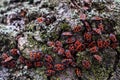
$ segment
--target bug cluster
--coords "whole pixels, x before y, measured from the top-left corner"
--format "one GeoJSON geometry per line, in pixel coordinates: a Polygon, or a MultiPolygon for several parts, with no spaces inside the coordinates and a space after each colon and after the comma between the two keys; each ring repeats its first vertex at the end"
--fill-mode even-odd
{"type": "MultiPolygon", "coordinates": [[[[53,48],[52,49],[53,54],[54,54],[58,55],[61,59],[61,61],[59,62],[55,62],[55,58],[52,57],[52,55],[45,53],[44,53],[41,51],[32,51],[28,54],[30,54],[29,59],[26,58],[21,55],[18,49],[12,49],[6,53],[3,53],[1,57],[2,58],[1,65],[8,68],[15,68],[17,63],[17,59],[19,63],[27,66],[27,68],[32,68],[45,66],[46,67],[45,74],[50,77],[51,76],[55,75],[55,73],[62,71],[69,67],[71,67],[75,68],[75,72],[78,77],[81,77],[82,75],[82,70],[77,63],[77,54],[80,52],[86,51],[90,54],[92,54],[94,60],[95,60],[99,63],[101,63],[102,59],[101,55],[99,55],[99,51],[103,50],[107,48],[109,48],[116,49],[118,45],[118,41],[114,33],[111,32],[105,39],[104,35],[103,37],[102,34],[105,34],[105,26],[102,22],[102,18],[96,16],[92,18],[92,20],[97,21],[96,27],[92,27],[88,20],[83,20],[85,19],[80,16],[80,18],[84,25],[81,26],[81,25],[74,26],[74,27],[68,30],[63,30],[61,34],[59,39],[54,41],[48,41],[46,45],[49,47],[53,48]],[[17,57],[16,59],[13,57],[17,57]]],[[[89,60],[85,59],[83,59],[82,61],[81,59],[81,64],[84,69],[90,69],[92,64],[89,60]]],[[[82,15],[84,15],[83,13],[82,15]]]]}

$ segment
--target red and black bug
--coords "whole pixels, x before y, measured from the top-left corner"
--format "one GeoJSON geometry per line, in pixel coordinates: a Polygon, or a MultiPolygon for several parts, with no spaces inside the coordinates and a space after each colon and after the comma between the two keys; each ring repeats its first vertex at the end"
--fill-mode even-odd
{"type": "Polygon", "coordinates": [[[102,20],[102,18],[98,16],[94,16],[93,18],[92,16],[92,20],[96,20],[97,21],[102,20]]]}
{"type": "Polygon", "coordinates": [[[21,64],[25,64],[25,62],[26,58],[22,56],[19,56],[18,60],[21,64]]]}
{"type": "Polygon", "coordinates": [[[2,56],[3,61],[4,60],[8,58],[9,57],[7,53],[3,53],[2,56]]]}
{"type": "Polygon", "coordinates": [[[75,47],[75,50],[78,51],[83,51],[85,49],[85,45],[81,43],[79,45],[75,47]]]}
{"type": "Polygon", "coordinates": [[[76,67],[75,72],[77,76],[77,77],[81,77],[82,75],[82,73],[80,69],[78,67],[77,69],[76,67]]]}
{"type": "Polygon", "coordinates": [[[82,61],[82,65],[85,69],[89,69],[91,66],[91,65],[90,61],[86,60],[84,60],[82,61]]]}
{"type": "Polygon", "coordinates": [[[63,46],[62,42],[58,41],[55,42],[56,47],[62,47],[63,46]]]}
{"type": "Polygon", "coordinates": [[[62,35],[65,36],[71,36],[74,35],[70,32],[63,32],[62,35]]]}
{"type": "Polygon", "coordinates": [[[44,58],[46,62],[52,63],[53,61],[53,59],[51,55],[46,54],[44,58]]]}
{"type": "Polygon", "coordinates": [[[104,40],[104,44],[103,42],[104,48],[108,48],[110,45],[110,41],[111,40],[108,39],[104,40]]]}
{"type": "Polygon", "coordinates": [[[111,33],[109,37],[112,42],[117,42],[117,38],[116,38],[115,34],[111,33]]]}
{"type": "Polygon", "coordinates": [[[64,48],[60,48],[58,51],[58,55],[60,55],[64,56],[65,51],[64,48]]]}
{"type": "Polygon", "coordinates": [[[102,61],[102,57],[98,55],[93,55],[93,56],[95,59],[96,60],[100,63],[102,61]]]}
{"type": "Polygon", "coordinates": [[[93,28],[93,31],[97,34],[101,35],[102,34],[101,29],[97,28],[93,28]]]}
{"type": "Polygon", "coordinates": [[[34,64],[35,67],[42,67],[43,66],[43,62],[41,61],[35,61],[34,64]]]}
{"type": "Polygon", "coordinates": [[[65,57],[69,59],[71,58],[72,60],[73,56],[71,54],[70,50],[66,50],[65,53],[65,57]]]}
{"type": "Polygon", "coordinates": [[[33,65],[32,61],[28,60],[25,60],[25,64],[27,67],[28,68],[32,68],[33,66],[33,65]]]}
{"type": "Polygon", "coordinates": [[[53,52],[58,53],[58,50],[62,47],[53,47],[53,52]]]}
{"type": "Polygon", "coordinates": [[[87,31],[91,31],[91,28],[88,22],[86,20],[84,23],[87,31]]]}
{"type": "Polygon", "coordinates": [[[8,68],[15,68],[16,66],[16,61],[14,60],[12,60],[8,62],[8,68]]]}
{"type": "Polygon", "coordinates": [[[104,47],[103,42],[104,41],[100,39],[98,40],[97,41],[97,45],[99,48],[103,48],[104,47]]]}
{"type": "Polygon", "coordinates": [[[45,67],[48,69],[53,69],[53,64],[49,63],[50,62],[45,62],[45,67]]]}
{"type": "Polygon", "coordinates": [[[90,32],[86,32],[85,34],[84,32],[84,39],[87,41],[91,41],[92,39],[92,34],[90,32]]]}
{"type": "Polygon", "coordinates": [[[14,48],[15,49],[11,49],[11,51],[10,49],[11,55],[15,56],[20,54],[19,50],[14,48]]]}
{"type": "Polygon", "coordinates": [[[98,26],[98,30],[99,29],[102,31],[104,31],[104,26],[101,22],[98,26]]]}
{"type": "Polygon", "coordinates": [[[91,53],[95,53],[98,52],[98,48],[99,47],[95,46],[89,49],[91,53]]]}
{"type": "Polygon", "coordinates": [[[53,70],[49,70],[51,69],[47,70],[46,69],[45,73],[47,76],[51,76],[55,74],[55,71],[53,70]]]}
{"type": "Polygon", "coordinates": [[[96,46],[96,42],[94,41],[93,41],[88,44],[88,48],[90,48],[96,46]]]}
{"type": "Polygon", "coordinates": [[[113,47],[111,48],[116,49],[118,47],[118,43],[111,43],[110,47],[113,47]]]}
{"type": "Polygon", "coordinates": [[[63,64],[55,64],[54,67],[56,71],[61,71],[65,69],[63,68],[65,68],[63,64]]]}
{"type": "Polygon", "coordinates": [[[72,44],[71,43],[75,42],[75,38],[73,37],[69,37],[69,39],[68,37],[66,41],[64,41],[68,44],[72,44]]]}
{"type": "Polygon", "coordinates": [[[65,66],[67,67],[74,61],[71,59],[64,59],[60,62],[65,66]]]}
{"type": "Polygon", "coordinates": [[[40,51],[33,51],[31,52],[30,53],[30,59],[33,61],[37,60],[36,61],[40,60],[43,56],[43,53],[40,51]]]}
{"type": "Polygon", "coordinates": [[[70,44],[68,49],[71,51],[74,51],[75,49],[74,45],[72,44],[70,44]]]}
{"type": "Polygon", "coordinates": [[[80,14],[80,20],[86,20],[87,19],[87,15],[85,14],[80,14]]]}
{"type": "Polygon", "coordinates": [[[82,28],[81,26],[76,26],[73,28],[73,32],[80,32],[82,28]]]}
{"type": "Polygon", "coordinates": [[[55,46],[55,43],[51,41],[48,41],[47,44],[48,46],[53,47],[55,46]]]}

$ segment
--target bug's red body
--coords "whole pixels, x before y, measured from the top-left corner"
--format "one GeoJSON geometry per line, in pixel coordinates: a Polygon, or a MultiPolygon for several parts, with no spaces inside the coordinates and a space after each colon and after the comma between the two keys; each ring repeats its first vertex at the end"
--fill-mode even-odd
{"type": "Polygon", "coordinates": [[[75,72],[77,76],[77,77],[81,77],[82,75],[82,73],[80,69],[78,67],[77,69],[76,67],[75,72]]]}
{"type": "Polygon", "coordinates": [[[34,66],[37,67],[42,67],[43,66],[43,62],[41,61],[36,61],[35,63],[34,61],[34,66]]]}
{"type": "Polygon", "coordinates": [[[82,63],[83,67],[87,69],[89,69],[91,66],[90,62],[87,60],[83,60],[82,63]]]}
{"type": "Polygon", "coordinates": [[[46,54],[44,59],[45,59],[46,62],[52,63],[53,61],[53,59],[51,55],[46,54]]]}
{"type": "Polygon", "coordinates": [[[81,26],[75,26],[73,30],[73,32],[80,32],[82,28],[81,26]]]}
{"type": "Polygon", "coordinates": [[[51,76],[55,74],[55,71],[53,70],[46,70],[45,73],[47,76],[51,76]]]}
{"type": "Polygon", "coordinates": [[[65,69],[63,68],[65,68],[63,64],[55,64],[54,67],[56,71],[61,71],[65,69]]]}

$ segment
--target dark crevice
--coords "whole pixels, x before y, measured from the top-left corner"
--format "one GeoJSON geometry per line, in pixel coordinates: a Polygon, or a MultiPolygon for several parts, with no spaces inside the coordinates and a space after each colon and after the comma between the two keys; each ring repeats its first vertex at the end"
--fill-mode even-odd
{"type": "Polygon", "coordinates": [[[108,77],[107,80],[110,80],[112,76],[112,73],[116,71],[118,63],[119,63],[120,57],[120,53],[116,48],[115,50],[117,53],[115,57],[115,60],[113,66],[113,71],[110,72],[108,77]]]}

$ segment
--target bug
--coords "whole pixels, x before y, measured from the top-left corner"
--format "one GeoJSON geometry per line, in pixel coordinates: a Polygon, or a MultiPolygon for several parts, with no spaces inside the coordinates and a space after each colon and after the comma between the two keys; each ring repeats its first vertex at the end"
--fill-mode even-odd
{"type": "Polygon", "coordinates": [[[80,32],[82,28],[81,26],[76,26],[73,28],[73,32],[80,32]]]}
{"type": "Polygon", "coordinates": [[[83,51],[85,49],[85,45],[81,43],[79,45],[75,47],[75,50],[78,51],[83,51]]]}
{"type": "Polygon", "coordinates": [[[58,53],[58,50],[62,47],[53,47],[53,52],[58,53]]]}
{"type": "Polygon", "coordinates": [[[82,44],[79,40],[76,40],[74,44],[75,48],[76,47],[82,44]]]}
{"type": "Polygon", "coordinates": [[[38,21],[36,22],[42,23],[44,21],[43,18],[44,17],[40,17],[36,19],[38,21]]]}
{"type": "Polygon", "coordinates": [[[84,23],[87,31],[91,31],[91,28],[88,22],[86,20],[84,23]]]}
{"type": "Polygon", "coordinates": [[[77,77],[81,77],[82,75],[82,73],[80,69],[78,67],[77,69],[76,67],[75,72],[77,76],[77,77]]]}
{"type": "Polygon", "coordinates": [[[46,62],[45,65],[46,68],[49,69],[53,69],[53,64],[49,63],[50,62],[46,62]]]}
{"type": "Polygon", "coordinates": [[[97,41],[97,45],[99,48],[103,48],[103,40],[99,39],[97,41]]]}
{"type": "Polygon", "coordinates": [[[73,61],[69,64],[73,67],[76,67],[77,65],[78,64],[74,61],[73,61]]]}
{"type": "Polygon", "coordinates": [[[102,18],[97,16],[92,17],[92,20],[96,20],[97,21],[102,20],[102,18]]]}
{"type": "Polygon", "coordinates": [[[87,41],[91,41],[92,39],[92,34],[90,32],[86,32],[85,34],[84,32],[84,39],[87,41]]]}
{"type": "Polygon", "coordinates": [[[16,66],[16,61],[14,60],[12,60],[8,62],[8,68],[15,68],[16,66]]]}
{"type": "Polygon", "coordinates": [[[89,49],[91,53],[95,53],[98,52],[98,48],[99,47],[95,46],[89,49]]]}
{"type": "Polygon", "coordinates": [[[29,60],[25,60],[25,64],[27,67],[28,68],[32,68],[33,67],[33,63],[29,60]]]}
{"type": "Polygon", "coordinates": [[[104,26],[101,22],[98,26],[98,30],[99,29],[102,31],[104,31],[104,26]]]}
{"type": "Polygon", "coordinates": [[[111,40],[107,39],[105,41],[104,39],[103,46],[104,44],[104,48],[108,48],[110,45],[110,41],[111,40]]]}
{"type": "Polygon", "coordinates": [[[47,70],[46,69],[45,73],[47,76],[51,76],[55,74],[55,71],[53,70],[49,70],[51,69],[47,70]]]}
{"type": "Polygon", "coordinates": [[[75,38],[74,37],[70,37],[65,41],[67,44],[71,44],[71,43],[75,42],[75,38]]]}
{"type": "Polygon", "coordinates": [[[71,45],[70,44],[68,48],[70,51],[74,51],[75,49],[74,45],[72,44],[71,45]]]}
{"type": "Polygon", "coordinates": [[[51,55],[46,54],[44,59],[45,59],[46,62],[52,63],[53,61],[53,59],[51,55]]]}
{"type": "Polygon", "coordinates": [[[82,64],[85,69],[89,69],[91,66],[90,61],[86,60],[84,60],[83,59],[82,64]]]}
{"type": "Polygon", "coordinates": [[[62,35],[65,36],[71,36],[74,35],[70,32],[63,32],[62,35]]]}
{"type": "Polygon", "coordinates": [[[71,54],[70,50],[66,50],[65,53],[66,58],[70,59],[71,58],[72,60],[73,56],[71,54]]]}
{"type": "Polygon", "coordinates": [[[93,55],[94,58],[99,62],[101,62],[102,61],[102,57],[98,55],[93,55]]]}
{"type": "Polygon", "coordinates": [[[21,53],[17,50],[19,49],[14,49],[16,48],[10,50],[10,51],[13,56],[16,56],[20,54],[21,53]]]}
{"type": "Polygon", "coordinates": [[[65,68],[63,64],[55,64],[54,67],[56,71],[61,71],[65,69],[63,68],[65,68]]]}
{"type": "Polygon", "coordinates": [[[55,43],[56,47],[62,47],[63,46],[62,43],[63,42],[57,41],[55,43]]]}
{"type": "Polygon", "coordinates": [[[118,47],[118,43],[112,43],[110,46],[114,49],[116,49],[118,47]]]}
{"type": "Polygon", "coordinates": [[[93,31],[98,34],[101,35],[102,33],[100,29],[98,28],[93,28],[93,31]]]}
{"type": "Polygon", "coordinates": [[[35,67],[42,67],[43,66],[43,62],[41,61],[35,61],[34,64],[35,67]]]}
{"type": "Polygon", "coordinates": [[[43,53],[40,51],[33,51],[31,52],[30,53],[30,59],[33,61],[38,61],[39,60],[43,57],[43,53]]]}
{"type": "Polygon", "coordinates": [[[4,60],[8,58],[9,57],[7,53],[3,53],[2,56],[3,61],[4,60]]]}
{"type": "Polygon", "coordinates": [[[25,62],[26,58],[22,56],[18,56],[20,57],[18,59],[21,64],[25,64],[25,62]]]}
{"type": "Polygon", "coordinates": [[[93,41],[88,44],[88,48],[90,48],[96,46],[96,42],[94,41],[93,41]]]}
{"type": "Polygon", "coordinates": [[[70,59],[64,59],[60,62],[65,66],[68,67],[72,62],[74,60],[70,59]]]}
{"type": "Polygon", "coordinates": [[[64,56],[65,51],[64,48],[60,48],[58,51],[58,55],[60,55],[64,56]]]}
{"type": "Polygon", "coordinates": [[[85,14],[80,14],[80,20],[86,20],[87,19],[87,15],[85,14]]]}
{"type": "Polygon", "coordinates": [[[112,42],[117,42],[117,40],[116,36],[112,33],[111,32],[109,37],[112,42]]]}
{"type": "Polygon", "coordinates": [[[55,43],[52,41],[48,41],[47,44],[48,46],[53,47],[55,46],[55,43]]]}

